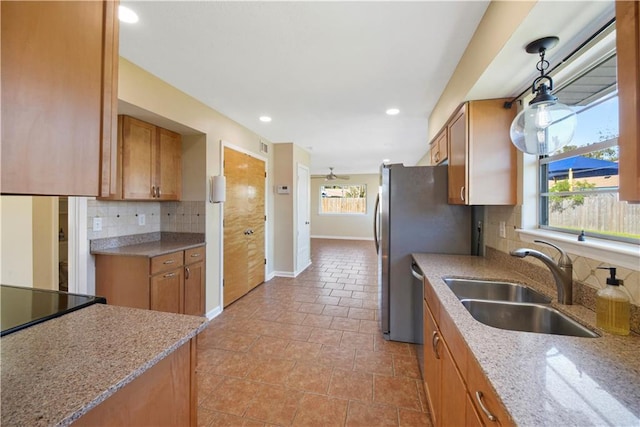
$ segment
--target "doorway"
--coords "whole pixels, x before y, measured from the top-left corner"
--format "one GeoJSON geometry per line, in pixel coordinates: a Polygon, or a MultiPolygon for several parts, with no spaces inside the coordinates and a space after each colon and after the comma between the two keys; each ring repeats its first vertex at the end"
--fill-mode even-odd
{"type": "Polygon", "coordinates": [[[226,178],[226,201],[224,206],[223,227],[224,242],[223,249],[223,306],[227,306],[265,281],[265,218],[266,161],[247,153],[224,146],[223,172],[226,178]]]}

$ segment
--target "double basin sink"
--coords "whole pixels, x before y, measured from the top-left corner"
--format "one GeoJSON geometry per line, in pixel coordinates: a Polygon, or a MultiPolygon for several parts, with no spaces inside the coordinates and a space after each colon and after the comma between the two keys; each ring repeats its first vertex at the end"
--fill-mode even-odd
{"type": "Polygon", "coordinates": [[[551,299],[544,295],[526,286],[514,283],[497,281],[455,278],[447,277],[444,281],[474,318],[480,322],[493,327],[509,330],[592,338],[597,338],[597,334],[550,306],[551,299]]]}

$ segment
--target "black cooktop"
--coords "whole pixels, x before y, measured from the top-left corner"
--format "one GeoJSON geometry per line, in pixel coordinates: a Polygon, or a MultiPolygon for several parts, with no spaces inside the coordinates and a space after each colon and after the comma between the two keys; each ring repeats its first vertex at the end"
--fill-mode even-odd
{"type": "Polygon", "coordinates": [[[65,292],[4,285],[0,285],[0,320],[1,336],[3,336],[82,308],[97,303],[106,304],[106,298],[100,297],[69,293],[65,292]]]}

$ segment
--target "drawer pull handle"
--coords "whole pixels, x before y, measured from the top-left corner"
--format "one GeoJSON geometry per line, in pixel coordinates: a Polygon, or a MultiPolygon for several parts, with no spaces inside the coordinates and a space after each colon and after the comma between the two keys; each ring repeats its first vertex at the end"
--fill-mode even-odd
{"type": "Polygon", "coordinates": [[[194,253],[190,255],[192,258],[195,258],[200,256],[200,254],[198,253],[194,253]]]}
{"type": "Polygon", "coordinates": [[[437,347],[439,340],[440,342],[440,338],[438,335],[437,331],[434,331],[432,337],[432,346],[436,359],[440,359],[440,358],[437,347]]]}
{"type": "Polygon", "coordinates": [[[463,201],[465,201],[464,192],[465,188],[463,185],[460,189],[460,199],[463,201]]]}
{"type": "Polygon", "coordinates": [[[476,399],[480,406],[482,410],[489,420],[493,422],[497,421],[497,417],[496,417],[488,410],[484,404],[483,399],[483,393],[480,391],[476,391],[475,395],[476,399]]]}
{"type": "Polygon", "coordinates": [[[176,273],[174,272],[170,272],[172,273],[168,273],[163,276],[164,278],[168,278],[176,276],[176,273]]]}
{"type": "Polygon", "coordinates": [[[171,260],[164,261],[163,264],[168,265],[166,264],[171,264],[175,263],[175,260],[171,259],[171,260]]]}
{"type": "Polygon", "coordinates": [[[186,267],[185,270],[185,279],[189,279],[190,275],[190,271],[189,267],[186,267]]]}

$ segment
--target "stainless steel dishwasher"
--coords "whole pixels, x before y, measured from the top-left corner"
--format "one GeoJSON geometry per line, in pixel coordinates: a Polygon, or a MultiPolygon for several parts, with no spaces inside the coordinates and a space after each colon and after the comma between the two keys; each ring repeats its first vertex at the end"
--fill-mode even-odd
{"type": "Polygon", "coordinates": [[[423,311],[424,289],[424,274],[413,259],[410,267],[411,273],[414,278],[411,285],[416,287],[413,293],[414,299],[413,299],[411,308],[412,312],[412,320],[416,338],[415,342],[420,371],[422,378],[424,378],[424,358],[423,345],[424,335],[423,331],[424,325],[423,311]]]}

